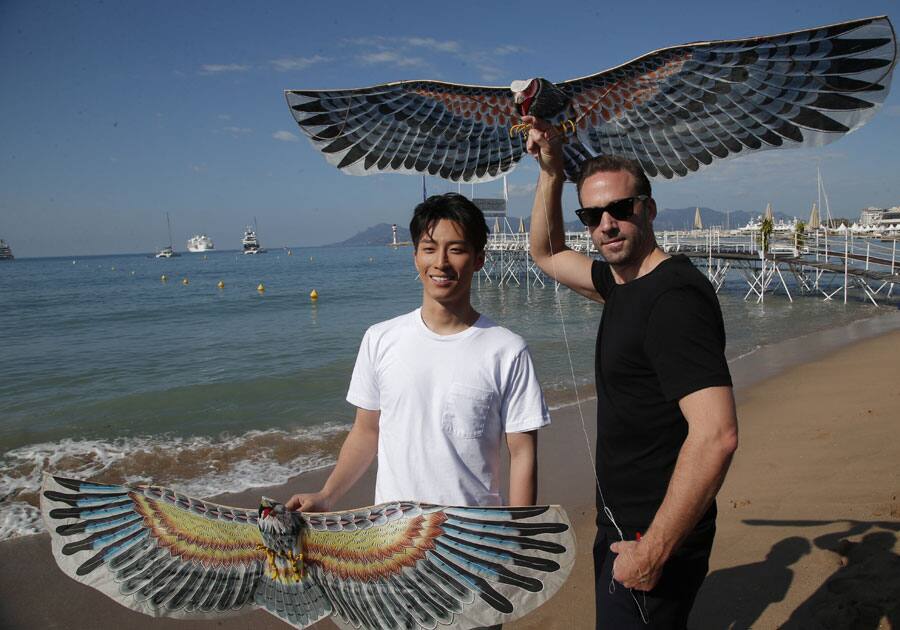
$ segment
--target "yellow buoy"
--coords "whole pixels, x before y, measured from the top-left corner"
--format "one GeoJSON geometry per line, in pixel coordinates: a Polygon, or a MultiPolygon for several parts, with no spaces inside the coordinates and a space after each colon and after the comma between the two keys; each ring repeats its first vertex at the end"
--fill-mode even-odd
{"type": "Polygon", "coordinates": [[[259,283],[257,287],[257,291],[261,293],[265,292],[265,287],[263,283],[259,283]]]}
{"type": "Polygon", "coordinates": [[[111,268],[111,271],[115,271],[116,269],[115,265],[114,267],[113,265],[111,268]]]}
{"type": "Polygon", "coordinates": [[[189,280],[186,276],[182,281],[182,284],[186,286],[187,285],[189,285],[189,280]]]}
{"type": "Polygon", "coordinates": [[[166,275],[164,274],[162,275],[161,275],[160,279],[162,282],[166,282],[168,279],[166,275]]]}
{"type": "Polygon", "coordinates": [[[217,284],[217,288],[219,289],[223,289],[225,285],[224,286],[224,282],[220,280],[217,284]]]}
{"type": "Polygon", "coordinates": [[[312,301],[316,301],[318,298],[318,294],[316,290],[314,288],[310,293],[310,298],[312,301]]]}

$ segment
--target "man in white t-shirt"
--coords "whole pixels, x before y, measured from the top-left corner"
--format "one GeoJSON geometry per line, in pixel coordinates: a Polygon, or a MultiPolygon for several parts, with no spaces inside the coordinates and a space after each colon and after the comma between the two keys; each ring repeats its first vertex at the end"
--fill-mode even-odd
{"type": "Polygon", "coordinates": [[[407,499],[449,505],[530,505],[536,501],[537,457],[537,429],[551,422],[525,341],[477,312],[470,303],[471,281],[484,264],[487,226],[480,210],[462,195],[450,194],[430,197],[416,208],[410,226],[416,265],[423,288],[422,306],[411,313],[371,326],[362,341],[346,400],[357,407],[355,423],[343,445],[335,468],[319,492],[293,495],[285,505],[290,509],[312,512],[332,510],[336,501],[358,480],[378,454],[375,503],[407,499]],[[504,435],[510,452],[509,494],[500,489],[500,449],[504,435]]]}

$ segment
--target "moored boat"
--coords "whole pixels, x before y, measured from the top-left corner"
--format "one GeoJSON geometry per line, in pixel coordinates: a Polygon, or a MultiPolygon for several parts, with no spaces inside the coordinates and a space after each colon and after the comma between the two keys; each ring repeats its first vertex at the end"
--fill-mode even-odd
{"type": "Polygon", "coordinates": [[[254,254],[265,253],[265,249],[261,248],[255,228],[247,225],[242,240],[242,246],[243,254],[254,254]]]}
{"type": "Polygon", "coordinates": [[[214,245],[212,240],[205,234],[199,234],[191,237],[187,242],[187,248],[189,252],[196,253],[214,250],[214,245]]]}

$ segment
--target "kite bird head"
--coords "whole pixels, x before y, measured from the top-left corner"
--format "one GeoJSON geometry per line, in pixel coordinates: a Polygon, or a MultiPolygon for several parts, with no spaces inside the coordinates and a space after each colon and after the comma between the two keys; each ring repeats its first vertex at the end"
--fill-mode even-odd
{"type": "Polygon", "coordinates": [[[285,547],[290,548],[296,543],[303,523],[300,513],[286,510],[284,505],[264,496],[260,503],[258,514],[258,527],[267,545],[271,548],[285,547]]]}
{"type": "Polygon", "coordinates": [[[528,80],[521,80],[513,81],[510,86],[518,112],[522,116],[531,115],[551,122],[568,107],[569,97],[555,85],[546,79],[540,78],[533,78],[528,80]]]}
{"type": "Polygon", "coordinates": [[[521,116],[529,115],[530,107],[540,89],[540,84],[537,78],[528,80],[519,80],[513,81],[510,85],[510,90],[512,91],[516,108],[521,116]]]}

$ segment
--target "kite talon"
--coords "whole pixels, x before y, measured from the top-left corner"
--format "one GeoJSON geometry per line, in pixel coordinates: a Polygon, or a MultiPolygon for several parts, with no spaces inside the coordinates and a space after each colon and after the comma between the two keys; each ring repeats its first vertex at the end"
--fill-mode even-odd
{"type": "Polygon", "coordinates": [[[510,128],[509,133],[510,139],[517,134],[521,134],[523,137],[527,136],[531,129],[533,125],[522,123],[514,125],[510,128]]]}
{"type": "Polygon", "coordinates": [[[567,119],[561,123],[560,128],[560,132],[567,137],[570,133],[573,134],[576,132],[576,126],[574,121],[570,119],[567,119]]]}

